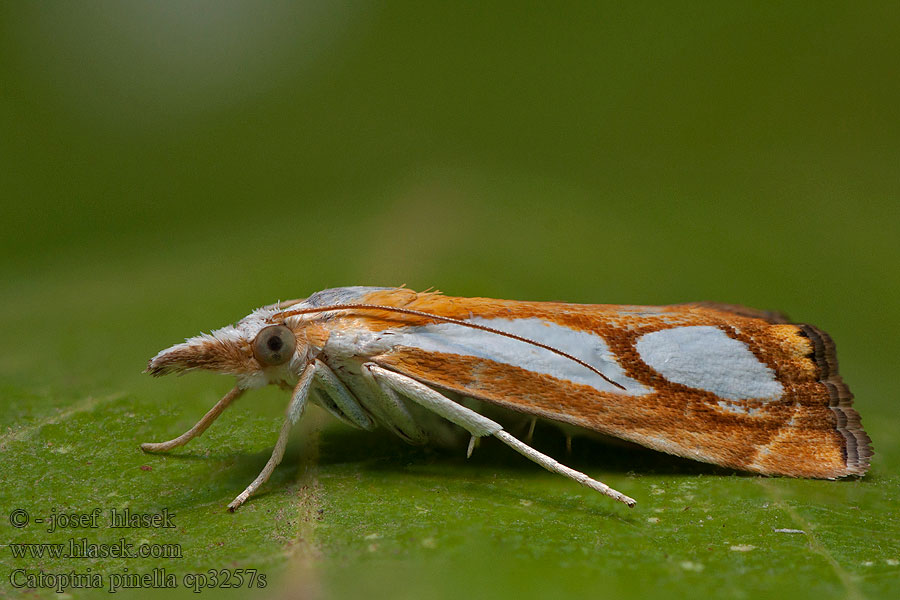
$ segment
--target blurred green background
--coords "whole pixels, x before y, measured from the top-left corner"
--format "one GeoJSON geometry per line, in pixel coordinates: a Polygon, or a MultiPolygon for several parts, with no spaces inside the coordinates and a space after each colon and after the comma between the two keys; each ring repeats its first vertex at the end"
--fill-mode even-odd
{"type": "MultiPolygon", "coordinates": [[[[9,510],[172,509],[179,513],[179,532],[134,531],[128,539],[183,543],[185,559],[165,561],[16,559],[0,547],[0,595],[33,597],[7,581],[10,569],[143,571],[162,565],[179,576],[212,568],[261,568],[270,574],[266,593],[345,598],[381,592],[397,598],[639,596],[886,598],[900,595],[900,420],[896,408],[900,242],[900,3],[476,3],[110,2],[0,5],[0,331],[0,529],[6,543],[61,541],[72,536],[10,527],[9,510]],[[156,381],[140,374],[149,356],[185,337],[230,323],[260,305],[340,285],[405,285],[459,295],[598,303],[662,304],[708,299],[780,310],[830,331],[876,452],[870,476],[845,483],[747,477],[649,453],[576,442],[570,462],[640,501],[630,512],[487,444],[468,463],[457,454],[405,447],[391,436],[351,432],[310,414],[264,494],[232,516],[221,509],[266,463],[287,397],[274,390],[249,395],[198,441],[171,456],[143,456],[137,443],[168,438],[188,428],[230,384],[207,374],[156,381]]],[[[535,442],[550,454],[565,456],[561,433],[547,426],[535,442]]],[[[90,533],[94,541],[121,537],[105,530],[90,533]]]]}

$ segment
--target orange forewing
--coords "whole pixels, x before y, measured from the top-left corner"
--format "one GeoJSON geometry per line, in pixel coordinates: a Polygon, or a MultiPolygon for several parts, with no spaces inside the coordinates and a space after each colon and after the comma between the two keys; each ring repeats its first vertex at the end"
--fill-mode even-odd
{"type": "MultiPolygon", "coordinates": [[[[847,388],[838,373],[833,343],[826,334],[808,325],[784,323],[783,316],[735,306],[696,304],[649,307],[622,305],[587,305],[452,297],[399,289],[368,293],[364,303],[408,308],[452,318],[537,318],[569,328],[601,335],[628,376],[654,390],[638,397],[609,392],[478,357],[430,352],[403,346],[373,358],[375,362],[423,382],[513,410],[574,425],[635,442],[668,453],[733,468],[767,474],[827,478],[864,474],[872,452],[847,388]],[[640,336],[660,329],[700,325],[715,326],[746,345],[756,358],[772,370],[785,391],[777,401],[739,401],[749,410],[746,415],[723,410],[715,394],[669,381],[642,361],[634,345],[640,336]]],[[[343,317],[372,331],[429,323],[425,317],[371,311],[343,317]]]]}

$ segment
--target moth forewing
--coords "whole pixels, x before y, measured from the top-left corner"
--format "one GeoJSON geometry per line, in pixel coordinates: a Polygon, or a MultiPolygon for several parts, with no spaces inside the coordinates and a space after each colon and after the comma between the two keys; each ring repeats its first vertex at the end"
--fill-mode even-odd
{"type": "Polygon", "coordinates": [[[500,407],[635,442],[662,451],[715,464],[764,474],[832,478],[866,473],[872,451],[848,389],[839,376],[832,339],[815,327],[786,323],[784,316],[731,305],[695,304],[665,306],[593,305],[446,297],[438,293],[417,293],[404,288],[351,287],[325,290],[307,298],[263,307],[236,324],[166,349],[151,360],[147,371],[155,375],[203,368],[236,375],[238,385],[186,433],[168,442],[141,446],[148,451],[165,451],[200,435],[242,391],[271,383],[294,390],[273,455],[257,479],[228,506],[234,510],[265,482],[282,457],[290,426],[308,401],[320,403],[335,416],[365,430],[380,424],[412,444],[427,438],[407,402],[420,405],[477,437],[492,435],[539,464],[632,506],[634,500],[544,455],[504,431],[500,425],[448,397],[469,397],[500,407]]]}

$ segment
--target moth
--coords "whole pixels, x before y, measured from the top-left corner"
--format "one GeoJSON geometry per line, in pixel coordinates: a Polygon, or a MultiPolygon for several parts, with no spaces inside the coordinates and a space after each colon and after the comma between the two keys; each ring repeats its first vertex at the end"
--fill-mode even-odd
{"type": "Polygon", "coordinates": [[[726,467],[768,475],[831,479],[867,473],[873,449],[852,403],[852,394],[839,376],[834,344],[828,335],[811,325],[790,323],[784,315],[733,305],[698,303],[662,306],[596,305],[452,297],[436,292],[418,293],[406,288],[342,287],[259,308],[235,324],[191,338],[158,353],[150,360],[146,371],[155,376],[201,369],[234,375],[237,383],[192,429],[167,442],[142,444],[146,452],[166,452],[202,434],[244,391],[272,384],[291,390],[291,399],[272,455],[258,477],[227,506],[233,512],[264,484],[282,459],[291,426],[299,420],[308,402],[316,403],[343,422],[366,431],[382,426],[409,443],[424,443],[429,437],[423,414],[434,414],[470,434],[469,453],[478,437],[493,436],[536,463],[633,507],[635,500],[527,445],[473,407],[470,400],[629,441],[663,452],[726,467]]]}

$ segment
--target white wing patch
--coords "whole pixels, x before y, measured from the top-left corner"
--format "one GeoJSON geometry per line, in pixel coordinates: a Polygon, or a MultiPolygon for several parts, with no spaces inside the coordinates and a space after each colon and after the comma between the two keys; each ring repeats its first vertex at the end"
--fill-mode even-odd
{"type": "Polygon", "coordinates": [[[380,339],[392,346],[405,346],[427,351],[472,356],[510,365],[580,384],[588,385],[600,391],[629,395],[644,395],[653,391],[637,381],[627,376],[603,338],[593,333],[571,329],[536,318],[510,319],[490,319],[475,317],[466,321],[497,329],[536,341],[575,356],[626,388],[622,390],[614,386],[587,368],[568,358],[533,345],[493,333],[469,328],[456,324],[446,323],[392,330],[380,339]]]}
{"type": "Polygon", "coordinates": [[[757,358],[744,343],[730,337],[722,330],[713,326],[688,326],[662,330],[643,335],[636,343],[636,348],[643,362],[672,382],[711,392],[726,400],[761,399],[774,400],[780,398],[784,387],[776,380],[774,372],[757,358]]]}

